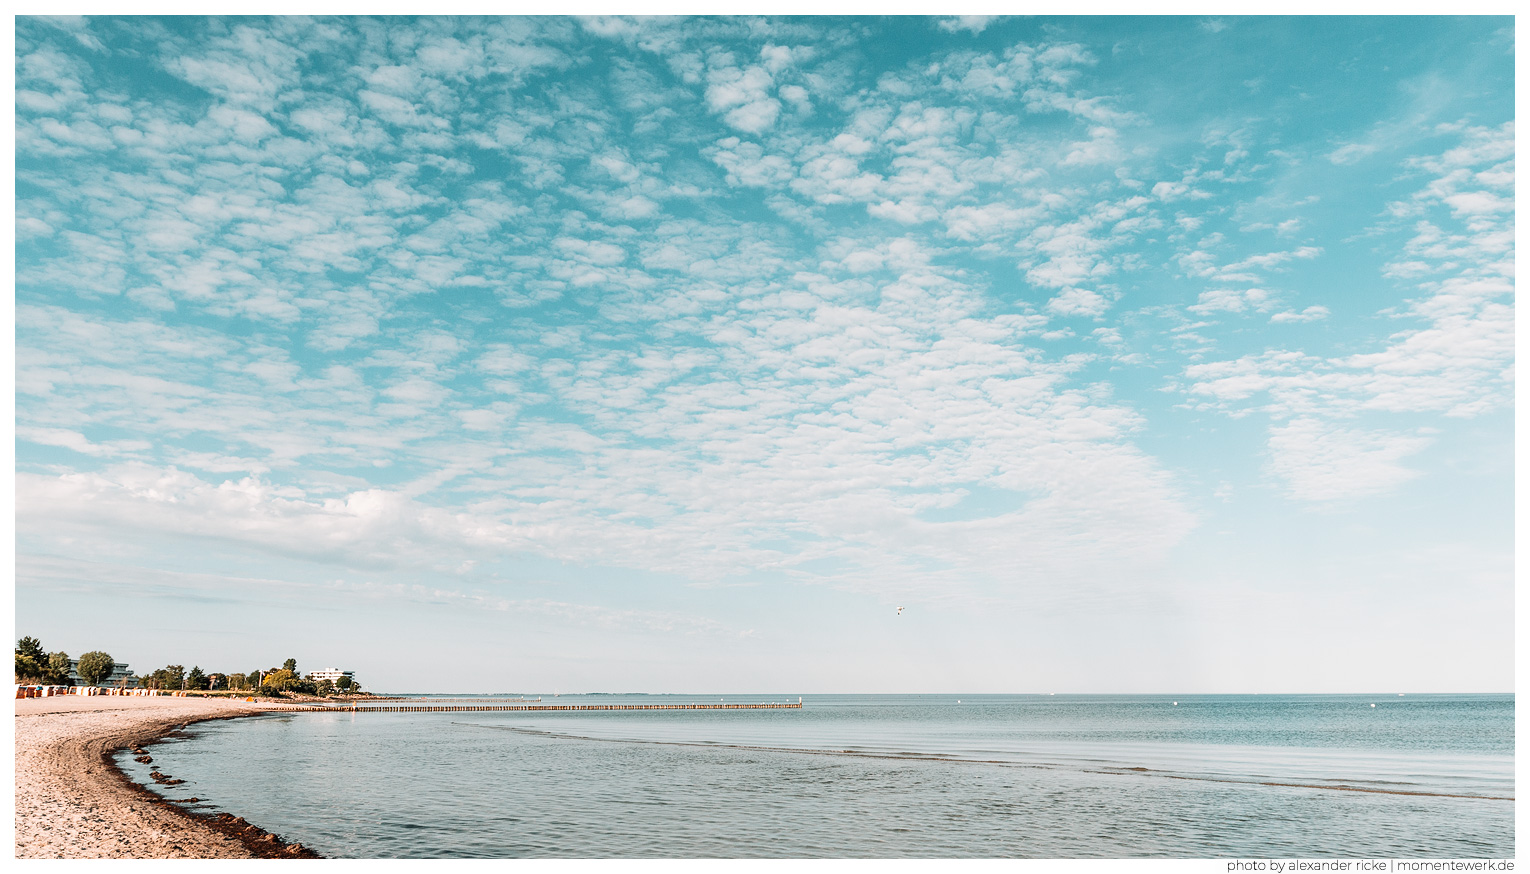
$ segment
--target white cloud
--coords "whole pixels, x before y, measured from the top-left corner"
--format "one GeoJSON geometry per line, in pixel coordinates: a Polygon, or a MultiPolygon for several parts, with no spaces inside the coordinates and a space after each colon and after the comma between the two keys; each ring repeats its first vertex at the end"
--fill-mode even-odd
{"type": "Polygon", "coordinates": [[[709,70],[706,97],[707,105],[713,112],[720,113],[731,127],[750,133],[758,133],[772,126],[780,115],[781,103],[769,94],[774,84],[772,73],[764,67],[752,66],[741,68],[732,65],[731,58],[726,58],[722,64],[709,70]]]}
{"type": "Polygon", "coordinates": [[[565,237],[554,239],[553,244],[561,251],[588,263],[603,266],[613,266],[626,260],[626,253],[621,247],[604,242],[565,237]]]}
{"type": "Polygon", "coordinates": [[[981,33],[990,24],[1002,16],[980,15],[961,15],[939,21],[938,25],[942,30],[953,33],[960,30],[964,30],[974,35],[981,33]]]}
{"type": "Polygon", "coordinates": [[[112,454],[109,448],[92,442],[79,432],[67,429],[28,427],[17,428],[16,438],[43,445],[63,447],[83,454],[92,455],[112,454]]]}
{"type": "Polygon", "coordinates": [[[509,526],[424,506],[392,492],[374,489],[351,493],[342,498],[315,500],[252,477],[213,484],[179,470],[128,464],[99,474],[17,475],[18,506],[28,528],[46,524],[97,525],[123,530],[197,536],[253,545],[277,554],[303,557],[323,562],[347,562],[365,568],[403,563],[430,568],[450,552],[439,547],[473,550],[513,548],[521,539],[509,526]]]}
{"type": "Polygon", "coordinates": [[[1323,320],[1331,314],[1328,308],[1320,305],[1312,305],[1300,311],[1287,311],[1276,313],[1269,318],[1272,323],[1294,323],[1323,320]]]}
{"type": "Polygon", "coordinates": [[[1322,254],[1322,248],[1313,246],[1304,246],[1297,249],[1252,255],[1222,267],[1218,273],[1225,277],[1240,275],[1249,270],[1273,270],[1292,260],[1311,260],[1322,254]]]}
{"type": "Polygon", "coordinates": [[[300,53],[296,47],[253,25],[237,24],[224,36],[210,40],[197,51],[168,54],[165,64],[171,72],[231,103],[248,105],[260,112],[274,108],[279,95],[296,85],[298,78],[297,64],[300,53]]]}
{"type": "Polygon", "coordinates": [[[1312,418],[1299,418],[1271,429],[1269,443],[1271,473],[1285,482],[1289,494],[1298,500],[1322,502],[1354,499],[1388,492],[1417,476],[1417,472],[1404,467],[1400,462],[1430,444],[1430,438],[1403,434],[1337,428],[1312,418]]]}
{"type": "Polygon", "coordinates": [[[717,141],[716,145],[705,153],[726,171],[729,184],[751,187],[774,187],[790,181],[796,173],[790,160],[778,155],[767,155],[759,144],[741,141],[734,136],[717,141]]]}
{"type": "MultiPolygon", "coordinates": [[[[1504,301],[1513,295],[1511,243],[1505,219],[1476,219],[1459,234],[1449,234],[1432,221],[1419,220],[1402,250],[1409,260],[1386,268],[1393,274],[1431,277],[1420,288],[1424,295],[1410,303],[1404,313],[1415,325],[1395,333],[1385,347],[1376,351],[1328,358],[1284,351],[1188,367],[1192,394],[1214,398],[1221,404],[1241,403],[1259,394],[1268,394],[1266,409],[1284,415],[1355,410],[1434,411],[1457,417],[1473,416],[1509,403],[1513,389],[1504,375],[1513,359],[1512,308],[1504,301]]],[[[1426,185],[1415,200],[1423,209],[1440,210],[1461,187],[1460,169],[1434,159],[1417,162],[1445,174],[1426,185]]],[[[1293,259],[1316,257],[1322,249],[1306,245],[1295,250],[1252,256],[1218,271],[1224,275],[1248,268],[1275,268],[1293,259]]],[[[1301,313],[1277,314],[1271,321],[1304,321],[1327,316],[1327,309],[1310,307],[1301,313]]],[[[1503,133],[1472,130],[1464,136],[1475,143],[1493,142],[1503,133]]],[[[1501,152],[1486,147],[1478,151],[1451,150],[1447,155],[1485,155],[1489,161],[1501,152]]],[[[1489,176],[1489,185],[1503,184],[1489,176]]]]}
{"type": "MultiPolygon", "coordinates": [[[[1289,421],[1270,430],[1270,473],[1284,481],[1291,497],[1307,501],[1330,501],[1387,493],[1418,475],[1401,462],[1433,442],[1416,431],[1356,429],[1340,424],[1360,414],[1436,413],[1459,418],[1478,416],[1512,403],[1513,320],[1512,307],[1513,281],[1507,230],[1492,208],[1479,213],[1461,209],[1460,197],[1480,190],[1464,189],[1463,171],[1441,159],[1416,162],[1442,174],[1413,199],[1415,216],[1448,209],[1457,216],[1470,215],[1469,226],[1452,235],[1434,221],[1419,219],[1403,248],[1403,258],[1383,268],[1390,276],[1423,278],[1422,294],[1397,315],[1408,323],[1374,351],[1327,357],[1290,350],[1271,350],[1233,360],[1187,366],[1190,394],[1237,416],[1256,409],[1289,421]]],[[[1321,250],[1307,245],[1292,251],[1253,256],[1216,271],[1220,274],[1278,267],[1294,259],[1315,257],[1321,250]]],[[[1332,313],[1321,304],[1271,315],[1272,324],[1327,319],[1332,313]]],[[[1195,311],[1234,309],[1247,303],[1239,294],[1206,292],[1195,311]]],[[[1447,155],[1482,154],[1497,157],[1493,149],[1477,153],[1453,150],[1447,155]]],[[[1480,130],[1466,135],[1480,142],[1492,139],[1480,130]]],[[[1489,174],[1486,186],[1505,184],[1489,174]]]]}
{"type": "Polygon", "coordinates": [[[926,204],[906,200],[897,202],[887,201],[867,205],[868,214],[875,217],[889,219],[905,225],[912,225],[934,220],[939,215],[934,208],[926,204]]]}
{"type": "Polygon", "coordinates": [[[1473,191],[1448,195],[1442,199],[1451,206],[1457,215],[1471,216],[1514,211],[1514,203],[1511,198],[1503,197],[1491,192],[1483,191],[1473,191]]]}
{"type": "Polygon", "coordinates": [[[1378,147],[1368,143],[1351,143],[1343,146],[1330,153],[1328,157],[1332,163],[1340,165],[1347,165],[1356,163],[1378,152],[1378,147]]]}
{"type": "Polygon", "coordinates": [[[1189,186],[1182,182],[1162,181],[1154,184],[1151,190],[1154,197],[1167,202],[1173,201],[1184,197],[1190,190],[1189,186]]]}
{"type": "Polygon", "coordinates": [[[963,240],[974,240],[1006,235],[1026,225],[1035,223],[1042,213],[1039,207],[1022,208],[1000,203],[991,203],[980,207],[966,206],[953,207],[942,216],[950,235],[963,240]]]}
{"type": "Polygon", "coordinates": [[[1197,303],[1186,308],[1191,312],[1202,315],[1218,312],[1240,313],[1251,310],[1264,313],[1275,305],[1274,297],[1267,290],[1259,288],[1245,289],[1213,289],[1201,293],[1197,303]]]}
{"type": "Polygon", "coordinates": [[[1118,133],[1113,127],[1098,126],[1090,129],[1090,140],[1076,143],[1062,161],[1063,166],[1074,165],[1118,163],[1124,155],[1119,143],[1118,133]]]}
{"type": "Polygon", "coordinates": [[[1109,305],[1108,301],[1098,293],[1082,288],[1069,287],[1048,302],[1047,309],[1060,315],[1094,317],[1103,314],[1109,305]]]}

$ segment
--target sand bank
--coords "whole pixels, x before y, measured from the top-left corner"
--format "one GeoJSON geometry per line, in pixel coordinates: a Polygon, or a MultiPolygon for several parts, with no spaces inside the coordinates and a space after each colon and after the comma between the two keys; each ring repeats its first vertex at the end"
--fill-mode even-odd
{"type": "Polygon", "coordinates": [[[66,696],[15,700],[16,770],[16,858],[213,858],[312,857],[312,852],[284,842],[228,814],[212,817],[186,812],[129,783],[108,759],[112,750],[139,745],[189,722],[278,710],[281,706],[213,699],[156,697],[66,696]]]}

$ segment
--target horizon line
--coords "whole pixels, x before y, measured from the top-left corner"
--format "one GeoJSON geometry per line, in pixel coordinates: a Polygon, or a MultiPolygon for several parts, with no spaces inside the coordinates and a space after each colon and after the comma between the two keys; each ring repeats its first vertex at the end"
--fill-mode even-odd
{"type": "Polygon", "coordinates": [[[1042,697],[1065,696],[1180,696],[1185,697],[1239,695],[1321,695],[1338,696],[1361,695],[1405,696],[1430,695],[1513,695],[1515,691],[1481,690],[1409,691],[1399,692],[1395,690],[1375,691],[1310,692],[1292,691],[1245,691],[1193,692],[1189,691],[1117,692],[969,692],[963,691],[915,692],[759,692],[685,691],[681,692],[661,691],[613,691],[598,690],[575,692],[528,692],[518,691],[474,692],[439,691],[434,692],[414,691],[370,691],[366,693],[377,696],[394,695],[473,695],[478,696],[533,695],[562,697],[580,695],[666,695],[723,696],[786,695],[790,696],[879,695],[1001,696],[1029,696],[1042,697]]]}

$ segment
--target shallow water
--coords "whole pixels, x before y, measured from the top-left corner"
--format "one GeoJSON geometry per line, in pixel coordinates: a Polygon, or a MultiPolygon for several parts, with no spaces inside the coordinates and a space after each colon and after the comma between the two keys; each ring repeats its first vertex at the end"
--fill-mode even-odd
{"type": "MultiPolygon", "coordinates": [[[[187,782],[161,791],[171,798],[199,797],[201,809],[227,810],[329,856],[346,857],[1291,857],[1501,857],[1513,855],[1513,696],[963,696],[806,696],[802,710],[352,714],[296,714],[207,723],[152,750],[157,768],[187,782]]],[[[555,703],[719,703],[719,696],[561,696],[555,703]]],[[[796,700],[778,696],[720,696],[730,703],[796,700]]],[[[123,756],[121,764],[144,783],[149,769],[123,756]]]]}

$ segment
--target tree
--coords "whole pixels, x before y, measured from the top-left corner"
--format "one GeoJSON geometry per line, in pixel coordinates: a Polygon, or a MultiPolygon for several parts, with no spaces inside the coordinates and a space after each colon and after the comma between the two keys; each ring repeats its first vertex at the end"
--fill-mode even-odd
{"type": "Polygon", "coordinates": [[[337,688],[344,693],[349,693],[355,684],[351,677],[343,675],[336,681],[337,688]]]}
{"type": "Polygon", "coordinates": [[[179,665],[169,665],[163,668],[155,670],[150,676],[148,682],[151,688],[173,690],[183,689],[185,676],[183,666],[179,665]]]}
{"type": "Polygon", "coordinates": [[[208,679],[201,670],[199,666],[194,666],[186,677],[186,688],[196,690],[207,690],[210,684],[208,679]]]}
{"type": "Polygon", "coordinates": [[[332,681],[326,678],[315,682],[316,694],[327,697],[333,693],[334,689],[334,685],[332,681]]]}
{"type": "Polygon", "coordinates": [[[282,670],[286,670],[295,677],[299,676],[295,659],[289,658],[284,661],[282,666],[282,670]]]}
{"type": "Polygon", "coordinates": [[[40,665],[45,664],[47,660],[47,655],[37,639],[27,636],[18,640],[15,651],[17,655],[27,657],[40,665]]]}
{"type": "Polygon", "coordinates": [[[114,661],[109,654],[99,651],[92,651],[80,656],[76,670],[82,680],[89,685],[99,685],[111,675],[114,667],[114,661]]]}
{"type": "Polygon", "coordinates": [[[276,691],[282,691],[293,687],[299,682],[298,678],[285,668],[268,672],[262,681],[262,688],[269,688],[276,691]]]}
{"type": "Polygon", "coordinates": [[[18,652],[15,656],[15,682],[19,684],[29,684],[41,681],[44,669],[31,657],[18,652]]]}
{"type": "Polygon", "coordinates": [[[46,682],[56,685],[70,685],[71,681],[69,677],[71,666],[71,661],[67,653],[61,651],[48,655],[46,682]]]}

